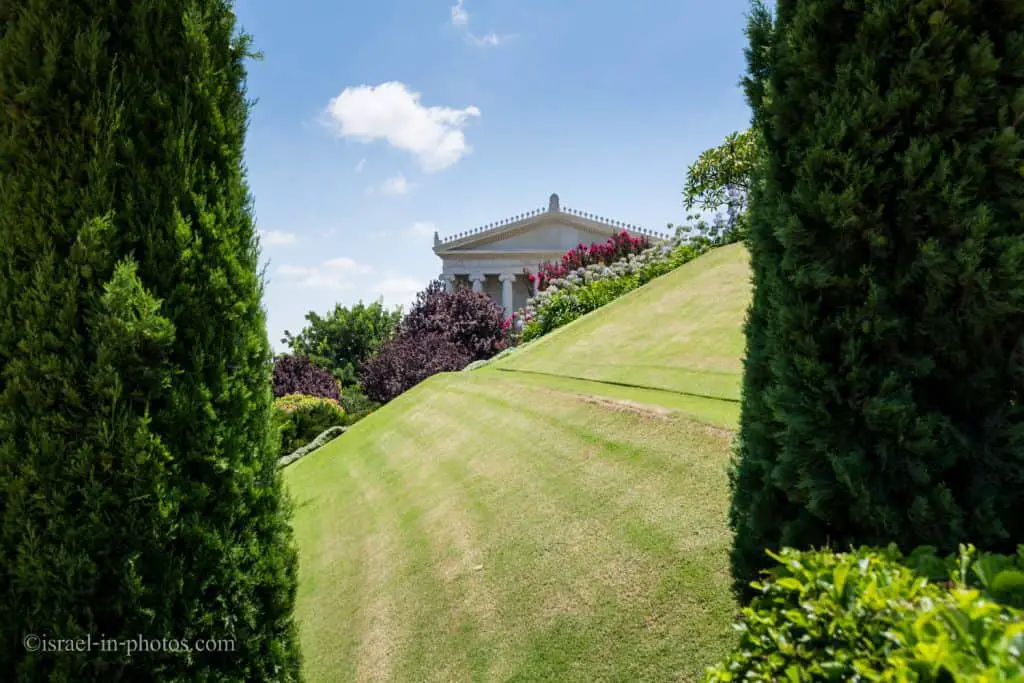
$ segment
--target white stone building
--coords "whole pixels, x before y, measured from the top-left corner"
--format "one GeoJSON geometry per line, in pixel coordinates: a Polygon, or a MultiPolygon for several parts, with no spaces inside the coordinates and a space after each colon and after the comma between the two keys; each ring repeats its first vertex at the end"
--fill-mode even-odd
{"type": "Polygon", "coordinates": [[[547,210],[535,210],[443,239],[435,231],[433,252],[442,260],[442,278],[448,289],[470,287],[475,291],[484,292],[503,307],[507,316],[523,307],[532,294],[531,285],[523,269],[535,274],[540,263],[547,261],[560,261],[563,254],[580,243],[604,242],[611,236],[624,230],[634,236],[646,236],[654,240],[668,239],[668,235],[560,206],[558,194],[551,194],[547,210]]]}

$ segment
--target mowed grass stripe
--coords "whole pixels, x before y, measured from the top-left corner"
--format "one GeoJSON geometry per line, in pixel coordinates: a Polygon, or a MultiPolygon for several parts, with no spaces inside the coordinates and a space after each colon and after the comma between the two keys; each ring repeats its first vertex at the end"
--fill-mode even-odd
{"type": "Polygon", "coordinates": [[[402,564],[403,552],[397,520],[389,511],[391,501],[379,476],[365,470],[365,463],[359,459],[304,459],[286,469],[290,491],[298,491],[299,504],[293,522],[299,544],[300,586],[297,611],[307,674],[311,680],[387,680],[392,672],[391,652],[406,637],[402,623],[396,619],[397,606],[402,598],[394,569],[402,564]],[[332,484],[329,488],[318,485],[328,477],[332,484]],[[316,492],[303,498],[302,492],[316,492]]]}
{"type": "Polygon", "coordinates": [[[377,431],[353,430],[287,469],[289,488],[315,488],[330,492],[297,510],[295,523],[300,552],[300,587],[309,575],[316,576],[316,591],[300,593],[297,611],[302,626],[304,647],[308,639],[318,657],[305,663],[308,680],[352,680],[365,681],[402,680],[398,658],[415,640],[417,626],[440,611],[443,606],[432,600],[438,586],[418,568],[431,567],[433,563],[420,520],[420,508],[401,499],[403,484],[396,470],[388,466],[386,454],[406,446],[389,431],[377,431]],[[366,520],[361,526],[363,541],[343,546],[332,541],[333,536],[352,537],[345,532],[358,519],[366,520]],[[308,515],[324,520],[315,532],[320,535],[303,534],[301,524],[308,515]],[[331,446],[337,457],[317,457],[331,446]],[[365,564],[357,579],[350,566],[365,564]],[[345,439],[344,450],[334,446],[345,439]],[[330,644],[337,642],[348,644],[346,648],[330,644]]]}
{"type": "Polygon", "coordinates": [[[366,680],[581,680],[690,680],[728,648],[732,610],[723,548],[700,536],[704,528],[725,527],[720,513],[709,513],[698,484],[708,476],[703,470],[727,458],[726,438],[694,424],[639,415],[522,382],[488,380],[474,372],[435,377],[364,420],[344,436],[285,470],[290,489],[307,502],[297,511],[296,530],[300,546],[300,617],[304,648],[330,648],[306,658],[309,681],[366,680]],[[381,568],[367,550],[388,547],[392,567],[381,568]]]}
{"type": "Polygon", "coordinates": [[[480,571],[484,554],[479,542],[479,526],[465,496],[457,493],[464,490],[464,483],[443,466],[449,453],[461,451],[460,432],[453,432],[442,450],[435,447],[439,441],[421,430],[421,419],[428,419],[432,411],[412,409],[402,421],[393,423],[392,431],[407,443],[408,447],[399,452],[415,454],[417,458],[396,463],[403,471],[404,493],[423,507],[422,530],[431,547],[432,566],[421,568],[434,573],[439,592],[433,597],[443,604],[418,626],[416,644],[403,654],[402,671],[411,676],[430,670],[430,680],[475,680],[487,673],[493,648],[484,646],[498,636],[495,600],[489,573],[480,571]]]}
{"type": "MultiPolygon", "coordinates": [[[[541,424],[570,435],[588,451],[556,454],[569,468],[560,476],[545,479],[558,491],[580,491],[571,500],[562,498],[566,504],[578,504],[579,499],[601,502],[600,511],[607,511],[609,528],[615,528],[614,520],[625,511],[634,511],[654,530],[666,528],[677,532],[675,544],[663,550],[671,555],[680,550],[688,552],[710,545],[727,546],[729,538],[726,528],[727,505],[720,494],[721,486],[727,485],[727,459],[721,455],[727,452],[731,435],[699,424],[681,422],[656,414],[628,411],[609,419],[593,419],[604,407],[577,400],[575,405],[563,399],[557,402],[529,401],[537,394],[519,385],[504,386],[477,381],[450,386],[449,392],[473,394],[477,405],[490,401],[500,411],[506,406],[515,406],[516,419],[535,426],[541,424]],[[680,510],[686,508],[690,514],[684,519],[680,517],[680,510]],[[686,526],[679,526],[680,521],[691,522],[686,526]]],[[[592,514],[593,510],[585,507],[580,513],[592,514]]]]}
{"type": "MultiPolygon", "coordinates": [[[[683,671],[686,677],[695,676],[715,657],[699,658],[699,653],[723,653],[731,639],[726,626],[735,608],[729,593],[729,577],[725,570],[728,545],[726,502],[720,492],[725,485],[728,435],[697,425],[627,412],[603,416],[601,407],[583,403],[571,407],[559,402],[550,406],[496,383],[464,382],[448,387],[448,393],[475,393],[477,405],[490,401],[499,410],[513,413],[519,422],[509,435],[525,435],[525,445],[529,446],[529,424],[538,432],[541,425],[572,434],[575,451],[560,449],[538,453],[538,461],[547,456],[562,462],[561,476],[545,478],[548,493],[577,516],[601,522],[599,543],[629,544],[644,568],[640,575],[600,597],[590,596],[591,616],[585,626],[608,648],[608,633],[617,633],[617,642],[640,650],[654,648],[649,656],[663,658],[660,662],[649,661],[644,667],[663,667],[662,675],[680,674],[670,663],[701,660],[683,671]],[[645,614],[642,636],[630,644],[629,625],[618,618],[645,614]],[[647,439],[646,447],[601,437],[602,430],[647,439]],[[650,618],[658,621],[665,634],[665,642],[650,638],[650,618]]],[[[584,669],[592,674],[601,669],[604,653],[593,651],[594,658],[584,669]]],[[[651,671],[642,667],[629,675],[651,671]]]]}
{"type": "MultiPolygon", "coordinates": [[[[627,571],[642,571],[643,556],[632,554],[620,543],[617,554],[599,525],[588,517],[570,513],[563,500],[551,493],[565,487],[550,486],[544,462],[533,457],[534,444],[501,419],[474,400],[466,405],[446,381],[442,397],[450,407],[472,406],[483,427],[484,440],[473,453],[466,452],[465,459],[446,459],[447,468],[473,489],[475,502],[473,507],[493,524],[480,539],[485,574],[493,577],[502,624],[496,638],[482,644],[488,650],[507,642],[512,656],[501,657],[492,668],[493,680],[505,680],[508,672],[521,666],[522,652],[538,628],[551,627],[559,617],[576,612],[585,613],[597,599],[591,595],[605,583],[598,574],[618,564],[620,570],[613,573],[619,583],[609,588],[609,593],[620,587],[627,571]],[[579,553],[579,539],[603,538],[602,553],[579,553]],[[617,561],[617,555],[625,555],[625,561],[617,561]]],[[[431,427],[442,433],[465,426],[466,414],[453,410],[438,418],[431,427]]]]}
{"type": "MultiPolygon", "coordinates": [[[[610,530],[585,497],[575,497],[571,481],[572,461],[579,449],[579,443],[556,444],[546,438],[546,429],[521,430],[515,410],[506,410],[501,425],[507,429],[505,437],[496,443],[492,461],[508,465],[508,476],[491,480],[490,490],[502,491],[502,480],[517,476],[515,505],[502,520],[501,536],[506,540],[495,549],[490,561],[505,587],[506,636],[516,644],[514,675],[492,680],[604,680],[601,670],[629,669],[622,660],[606,661],[609,646],[624,637],[619,615],[636,612],[645,581],[660,574],[661,564],[610,530]],[[532,482],[530,493],[525,495],[520,481],[532,482]],[[564,476],[554,478],[551,472],[564,469],[564,476]],[[546,448],[542,455],[537,447],[546,448]]],[[[477,408],[482,415],[492,416],[494,412],[477,408]]],[[[471,469],[478,469],[484,463],[472,463],[471,469]]],[[[624,655],[631,662],[635,651],[624,655]]],[[[446,392],[449,396],[455,390],[450,385],[446,392]]]]}
{"type": "Polygon", "coordinates": [[[342,680],[357,680],[355,665],[359,643],[356,630],[335,630],[336,624],[343,619],[354,619],[365,606],[366,590],[359,590],[369,575],[368,566],[374,543],[373,520],[363,499],[370,491],[353,485],[349,467],[333,468],[331,488],[320,488],[307,474],[312,470],[300,471],[299,461],[288,468],[286,479],[295,508],[292,524],[299,547],[299,582],[296,602],[309,608],[297,610],[304,664],[306,672],[326,671],[336,660],[341,667],[335,669],[342,680]],[[344,529],[334,523],[334,511],[341,508],[350,509],[344,529]],[[337,563],[338,556],[346,556],[347,562],[337,563]],[[356,546],[363,552],[350,552],[356,546]]]}

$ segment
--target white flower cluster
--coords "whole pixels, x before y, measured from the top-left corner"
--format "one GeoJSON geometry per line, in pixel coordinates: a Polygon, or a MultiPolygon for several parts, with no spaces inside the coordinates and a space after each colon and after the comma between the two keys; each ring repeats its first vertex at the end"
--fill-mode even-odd
{"type": "Polygon", "coordinates": [[[544,306],[556,292],[563,291],[570,294],[575,290],[592,282],[632,275],[647,265],[667,260],[672,251],[685,241],[677,237],[647,248],[638,254],[632,253],[610,265],[594,264],[571,271],[566,277],[550,280],[538,295],[527,300],[525,307],[516,313],[516,319],[528,321],[535,317],[538,308],[544,306]]]}

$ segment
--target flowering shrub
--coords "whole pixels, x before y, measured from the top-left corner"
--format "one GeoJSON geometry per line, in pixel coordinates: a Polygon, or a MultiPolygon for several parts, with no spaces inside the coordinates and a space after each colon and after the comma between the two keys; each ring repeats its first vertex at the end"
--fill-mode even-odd
{"type": "Polygon", "coordinates": [[[697,257],[708,249],[708,245],[693,245],[679,238],[665,243],[648,247],[638,254],[630,254],[611,265],[593,264],[571,271],[564,277],[550,281],[547,288],[527,301],[527,305],[517,316],[523,323],[516,342],[524,342],[537,338],[592,311],[697,257]]]}
{"type": "Polygon", "coordinates": [[[593,265],[609,265],[630,254],[637,254],[650,247],[650,240],[646,237],[633,237],[625,230],[611,237],[604,243],[594,243],[587,245],[580,243],[574,248],[567,251],[557,263],[546,262],[539,265],[538,272],[534,274],[526,272],[531,283],[537,283],[538,291],[554,280],[565,277],[570,273],[578,269],[593,265]]]}
{"type": "Polygon", "coordinates": [[[291,394],[298,394],[328,398],[336,401],[340,401],[340,388],[337,381],[330,372],[315,365],[307,356],[281,355],[275,359],[272,378],[273,386],[273,394],[277,398],[291,394]]]}
{"type": "Polygon", "coordinates": [[[276,398],[274,402],[272,418],[273,423],[280,433],[280,455],[284,456],[309,443],[330,427],[341,426],[345,424],[345,412],[341,405],[334,399],[295,393],[276,398]]]}

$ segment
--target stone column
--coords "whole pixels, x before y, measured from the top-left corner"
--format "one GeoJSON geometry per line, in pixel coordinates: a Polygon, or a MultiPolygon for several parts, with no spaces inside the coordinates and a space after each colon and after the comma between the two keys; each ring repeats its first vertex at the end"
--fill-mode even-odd
{"type": "Polygon", "coordinates": [[[538,273],[534,278],[531,284],[532,290],[532,296],[535,297],[539,294],[539,287],[540,277],[538,273]]]}
{"type": "Polygon", "coordinates": [[[506,318],[513,313],[513,285],[516,275],[513,273],[502,273],[499,277],[502,284],[502,305],[504,309],[506,318]]]}
{"type": "Polygon", "coordinates": [[[470,280],[472,284],[472,292],[483,293],[483,282],[485,278],[484,274],[478,273],[474,273],[470,275],[470,280]]]}
{"type": "Polygon", "coordinates": [[[446,292],[450,293],[454,291],[454,282],[455,276],[450,274],[441,274],[440,279],[444,284],[446,292]]]}

